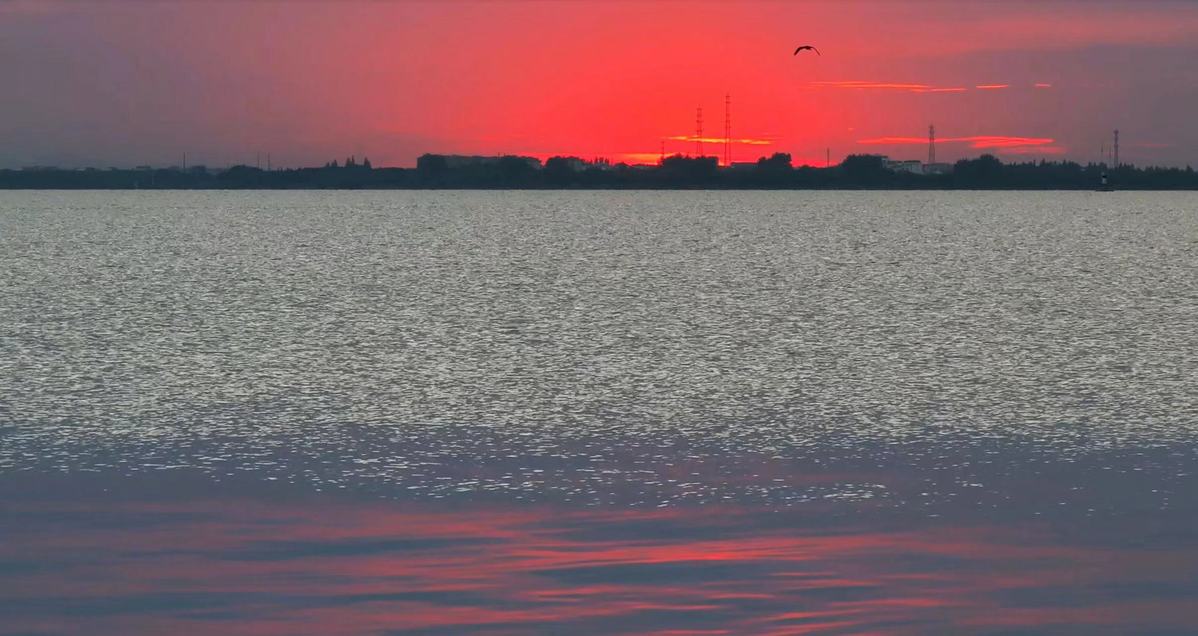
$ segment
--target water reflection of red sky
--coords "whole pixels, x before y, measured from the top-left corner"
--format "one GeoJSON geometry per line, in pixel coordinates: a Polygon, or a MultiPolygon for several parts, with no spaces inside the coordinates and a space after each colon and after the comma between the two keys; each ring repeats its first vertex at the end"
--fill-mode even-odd
{"type": "Polygon", "coordinates": [[[1096,633],[1118,633],[1147,626],[1175,629],[1195,623],[1185,594],[1140,593],[1191,586],[1196,554],[1176,550],[1126,551],[1057,545],[1047,533],[1025,528],[934,527],[921,532],[802,531],[802,515],[707,508],[655,511],[578,512],[545,508],[429,510],[398,504],[235,503],[7,508],[0,563],[0,608],[10,615],[5,629],[77,633],[354,634],[410,629],[415,633],[547,633],[760,634],[856,633],[920,634],[1069,625],[1096,633]],[[104,525],[86,521],[102,514],[104,525]]]}

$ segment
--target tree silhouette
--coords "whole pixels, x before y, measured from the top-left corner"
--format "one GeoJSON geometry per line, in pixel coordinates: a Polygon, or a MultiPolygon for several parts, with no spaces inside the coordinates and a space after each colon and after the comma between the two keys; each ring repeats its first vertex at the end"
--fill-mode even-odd
{"type": "Polygon", "coordinates": [[[528,160],[522,157],[514,156],[501,156],[497,163],[498,171],[501,177],[507,184],[512,185],[519,183],[528,179],[533,173],[535,169],[528,160]]]}
{"type": "Polygon", "coordinates": [[[790,169],[792,166],[792,156],[788,153],[775,153],[768,158],[762,157],[758,159],[757,163],[758,167],[770,168],[775,170],[782,169],[790,169]]]}
{"type": "Polygon", "coordinates": [[[567,157],[555,156],[549,158],[545,163],[543,170],[544,178],[547,184],[558,186],[566,185],[575,182],[577,176],[572,164],[580,160],[575,157],[567,157]]]}
{"type": "Polygon", "coordinates": [[[997,185],[1008,180],[1004,178],[1004,165],[994,156],[990,154],[984,154],[976,159],[959,161],[955,164],[953,172],[954,177],[959,183],[974,184],[983,184],[988,183],[997,185]]]}
{"type": "Polygon", "coordinates": [[[790,153],[776,153],[768,158],[762,157],[758,159],[755,170],[760,175],[775,178],[779,178],[789,174],[792,170],[791,157],[790,153]]]}
{"type": "Polygon", "coordinates": [[[660,168],[661,176],[668,180],[674,180],[688,184],[696,184],[710,179],[715,175],[718,168],[718,161],[716,157],[687,157],[678,154],[664,158],[661,162],[660,168]]]}
{"type": "Polygon", "coordinates": [[[877,185],[887,180],[893,174],[885,166],[883,157],[876,155],[848,155],[840,166],[845,178],[850,184],[865,185],[877,185]]]}

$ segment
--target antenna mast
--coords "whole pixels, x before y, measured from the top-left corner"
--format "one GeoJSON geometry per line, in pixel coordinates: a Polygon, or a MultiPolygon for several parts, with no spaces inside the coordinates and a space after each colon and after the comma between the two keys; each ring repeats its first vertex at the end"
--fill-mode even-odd
{"type": "Polygon", "coordinates": [[[1119,133],[1118,129],[1114,129],[1113,161],[1114,167],[1119,167],[1120,163],[1119,154],[1119,133]]]}
{"type": "Polygon", "coordinates": [[[935,131],[934,125],[929,125],[929,135],[928,158],[928,164],[932,164],[936,163],[935,131]]]}
{"type": "Polygon", "coordinates": [[[696,117],[696,149],[697,157],[703,157],[702,140],[702,136],[703,132],[702,127],[703,123],[702,112],[702,107],[698,107],[696,117]]]}

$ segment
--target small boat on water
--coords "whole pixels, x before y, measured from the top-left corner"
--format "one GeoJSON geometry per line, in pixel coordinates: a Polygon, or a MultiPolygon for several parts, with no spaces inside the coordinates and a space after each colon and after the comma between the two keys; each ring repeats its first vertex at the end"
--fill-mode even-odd
{"type": "Polygon", "coordinates": [[[1102,192],[1110,192],[1114,191],[1113,187],[1109,183],[1107,174],[1104,171],[1101,175],[1101,183],[1100,188],[1095,191],[1102,192]]]}

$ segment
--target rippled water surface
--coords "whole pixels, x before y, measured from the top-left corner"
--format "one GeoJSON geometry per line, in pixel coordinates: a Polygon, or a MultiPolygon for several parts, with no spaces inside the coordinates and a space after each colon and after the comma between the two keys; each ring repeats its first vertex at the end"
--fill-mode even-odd
{"type": "Polygon", "coordinates": [[[0,607],[24,607],[20,629],[55,633],[92,622],[111,631],[222,630],[193,608],[137,600],[154,589],[203,603],[202,591],[238,576],[284,577],[263,563],[283,562],[309,586],[300,591],[262,585],[260,605],[215,606],[234,623],[289,633],[270,621],[343,595],[381,595],[334,610],[324,633],[415,629],[538,631],[535,626],[635,633],[853,633],[932,629],[933,601],[975,608],[942,615],[963,632],[1050,626],[1066,634],[1121,629],[1156,615],[1158,633],[1187,633],[1182,602],[1198,600],[1198,581],[1173,568],[1123,577],[1115,564],[1137,550],[1169,550],[1168,561],[1198,572],[1198,553],[1188,532],[1198,513],[1198,193],[639,192],[78,192],[0,192],[0,487],[11,496],[0,527],[20,554],[57,554],[60,573],[83,567],[112,597],[89,606],[49,571],[0,553],[0,607]],[[449,550],[339,552],[339,539],[417,541],[411,506],[451,527],[493,525],[481,537],[535,526],[537,532],[468,552],[524,572],[566,568],[535,600],[469,596],[480,577],[496,587],[527,584],[449,550]],[[958,531],[952,558],[1001,561],[1005,544],[1053,553],[1063,567],[1106,591],[1013,613],[1006,628],[977,608],[1020,609],[1007,589],[1023,589],[1045,563],[1022,551],[1001,581],[959,572],[950,558],[920,551],[958,531]],[[253,520],[214,514],[233,497],[325,497],[317,507],[383,524],[319,534],[308,510],[272,508],[253,520]],[[411,601],[379,592],[401,576],[358,582],[359,568],[385,568],[413,558],[425,569],[404,591],[459,618],[435,624],[403,619],[411,601]],[[636,560],[725,553],[730,544],[753,552],[726,569],[607,570],[610,550],[642,550],[636,560]],[[146,552],[155,540],[213,544],[160,557],[174,584],[148,577],[136,591],[102,583],[122,567],[155,562],[146,552]],[[245,527],[277,524],[296,550],[277,559],[245,558],[245,527]],[[676,585],[702,580],[737,599],[770,596],[727,613],[676,585]],[[729,521],[703,536],[655,536],[663,518],[698,528],[713,514],[729,521]],[[869,593],[830,592],[817,578],[850,576],[871,579],[869,593]],[[53,621],[53,606],[27,602],[30,595],[84,608],[53,621]],[[643,623],[621,594],[662,605],[643,623]],[[778,617],[801,597],[812,615],[797,624],[778,617]],[[872,560],[860,556],[828,535],[880,547],[872,560]],[[109,525],[63,524],[62,518],[110,514],[109,525]],[[101,568],[55,544],[122,562],[101,568]],[[538,551],[599,554],[566,564],[538,551]],[[596,531],[562,539],[561,519],[596,531]],[[191,516],[159,524],[145,508],[191,516]],[[1102,540],[1082,546],[1086,528],[1103,528],[1102,540]],[[968,603],[942,585],[970,586],[968,603]],[[564,602],[592,614],[555,614],[564,602]],[[518,605],[527,616],[494,616],[518,605]],[[787,569],[793,559],[819,571],[787,569]]]}

